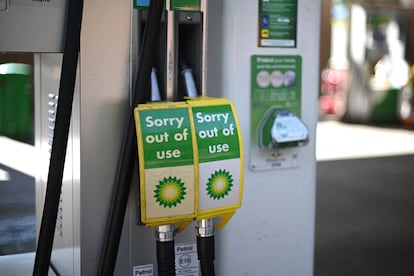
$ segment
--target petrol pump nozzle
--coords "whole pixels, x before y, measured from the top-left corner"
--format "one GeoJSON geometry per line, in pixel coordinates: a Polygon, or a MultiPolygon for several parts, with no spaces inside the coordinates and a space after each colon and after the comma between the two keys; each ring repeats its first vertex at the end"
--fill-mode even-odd
{"type": "MultiPolygon", "coordinates": [[[[201,271],[203,276],[215,276],[214,261],[215,257],[214,236],[214,221],[213,217],[208,219],[196,220],[197,248],[198,258],[200,262],[201,271]]],[[[194,98],[198,97],[198,94],[194,78],[192,69],[188,67],[182,55],[180,55],[181,73],[184,83],[185,91],[186,95],[190,98],[194,98]]]]}
{"type": "Polygon", "coordinates": [[[151,102],[156,102],[161,101],[161,97],[159,87],[157,75],[157,69],[153,67],[151,71],[151,102]]]}
{"type": "Polygon", "coordinates": [[[180,56],[181,72],[182,77],[184,82],[185,89],[187,96],[191,98],[195,98],[198,97],[198,94],[195,82],[193,75],[193,70],[189,67],[187,65],[185,61],[182,56],[180,56]]]}
{"type": "MultiPolygon", "coordinates": [[[[171,276],[175,275],[175,251],[174,244],[175,246],[174,238],[176,229],[175,225],[162,225],[155,228],[156,246],[157,263],[158,271],[159,276],[171,276]]],[[[151,102],[156,102],[161,101],[161,99],[157,76],[157,70],[154,68],[152,68],[151,75],[151,102]]]]}

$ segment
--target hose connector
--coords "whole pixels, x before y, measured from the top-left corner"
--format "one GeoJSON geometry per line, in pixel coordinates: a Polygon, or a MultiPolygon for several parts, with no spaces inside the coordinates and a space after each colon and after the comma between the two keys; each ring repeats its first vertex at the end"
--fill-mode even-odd
{"type": "Polygon", "coordinates": [[[201,219],[196,222],[197,246],[198,258],[200,262],[201,274],[203,276],[215,276],[215,270],[214,265],[215,253],[214,230],[214,219],[201,219]]]}
{"type": "Polygon", "coordinates": [[[214,219],[204,219],[200,220],[197,220],[196,225],[196,233],[198,237],[210,237],[214,235],[214,219]]]}
{"type": "Polygon", "coordinates": [[[175,225],[162,225],[164,226],[160,226],[156,227],[155,232],[156,236],[156,240],[162,242],[167,242],[172,241],[174,240],[175,232],[175,225]]]}

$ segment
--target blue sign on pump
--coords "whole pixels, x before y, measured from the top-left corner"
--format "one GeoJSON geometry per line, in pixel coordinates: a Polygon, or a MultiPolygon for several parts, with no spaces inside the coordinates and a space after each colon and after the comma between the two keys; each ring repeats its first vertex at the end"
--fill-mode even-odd
{"type": "Polygon", "coordinates": [[[149,4],[150,0],[136,0],[137,2],[137,6],[149,6],[149,4]]]}

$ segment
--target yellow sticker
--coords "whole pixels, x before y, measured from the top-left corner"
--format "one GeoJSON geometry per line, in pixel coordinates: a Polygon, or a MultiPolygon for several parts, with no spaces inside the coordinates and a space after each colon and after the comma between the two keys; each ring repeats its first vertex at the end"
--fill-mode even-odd
{"type": "Polygon", "coordinates": [[[140,105],[135,110],[135,116],[139,159],[140,179],[141,221],[147,225],[156,226],[168,224],[177,224],[190,221],[196,217],[197,207],[197,187],[196,182],[198,178],[197,153],[195,146],[192,117],[188,106],[184,103],[153,103],[140,105]]]}
{"type": "Polygon", "coordinates": [[[262,29],[261,32],[261,37],[264,38],[269,38],[269,29],[262,29]]]}
{"type": "Polygon", "coordinates": [[[201,219],[217,217],[222,217],[222,227],[232,215],[241,205],[243,185],[244,165],[244,160],[243,149],[240,126],[234,106],[232,102],[226,99],[204,98],[194,99],[187,102],[192,107],[191,111],[193,116],[197,148],[199,158],[198,163],[199,167],[198,172],[198,196],[199,202],[198,206],[197,219],[201,219]]]}

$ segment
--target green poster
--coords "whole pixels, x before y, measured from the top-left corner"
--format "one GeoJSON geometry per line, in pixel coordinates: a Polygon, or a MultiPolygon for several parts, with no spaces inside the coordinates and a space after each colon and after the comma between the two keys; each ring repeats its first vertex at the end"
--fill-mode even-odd
{"type": "Polygon", "coordinates": [[[201,4],[201,0],[171,0],[171,9],[174,10],[200,10],[201,4]]]}
{"type": "Polygon", "coordinates": [[[258,43],[260,47],[297,47],[297,0],[259,0],[259,39],[258,43]]]}
{"type": "MultiPolygon", "coordinates": [[[[276,153],[275,150],[268,147],[271,129],[274,121],[274,114],[279,110],[289,110],[297,116],[301,117],[301,98],[302,60],[300,56],[293,56],[253,55],[251,58],[251,150],[250,169],[255,170],[269,169],[296,166],[293,153],[284,154],[276,153]]],[[[288,152],[294,152],[294,150],[287,149],[281,151],[288,152]]]]}

